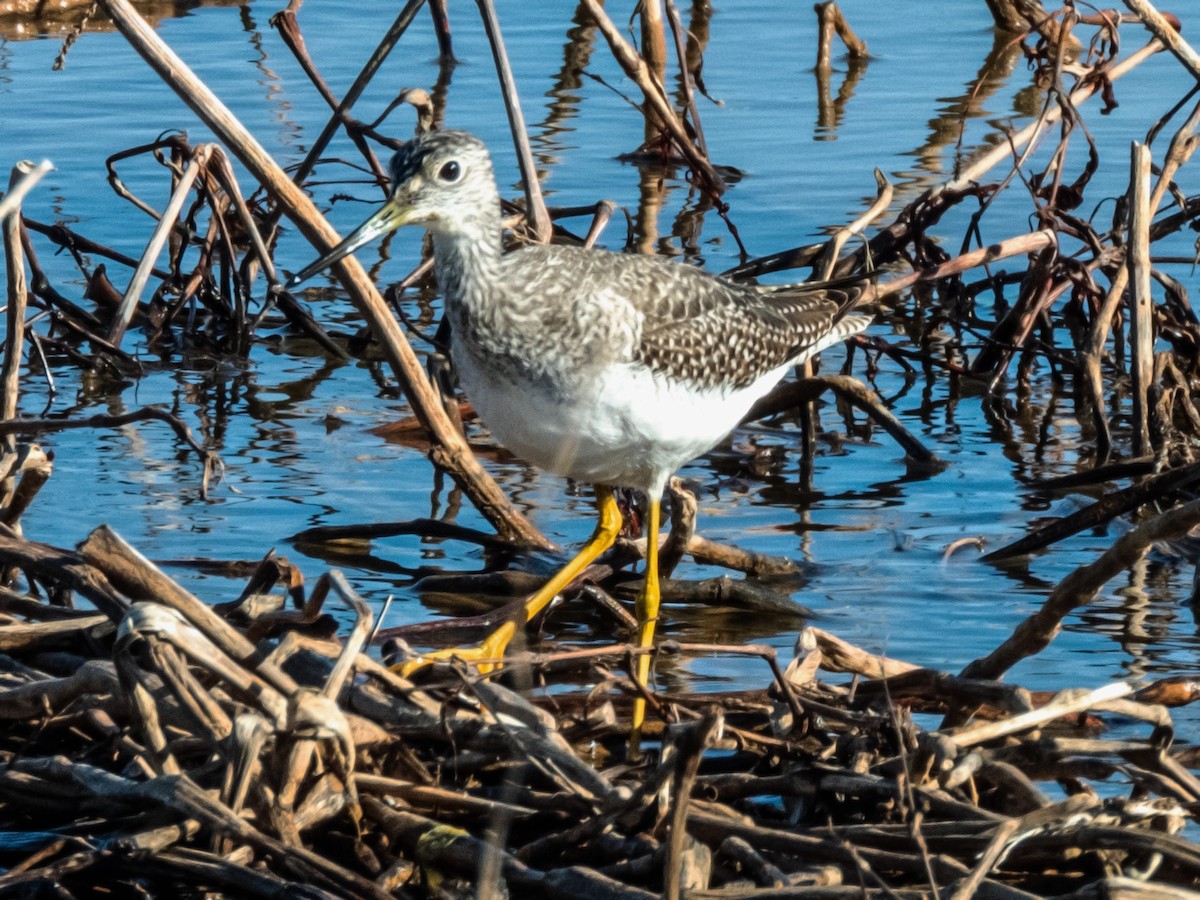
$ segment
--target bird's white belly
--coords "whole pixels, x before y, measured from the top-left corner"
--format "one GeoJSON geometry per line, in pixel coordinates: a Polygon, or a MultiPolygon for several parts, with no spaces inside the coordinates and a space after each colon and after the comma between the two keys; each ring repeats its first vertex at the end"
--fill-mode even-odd
{"type": "Polygon", "coordinates": [[[735,427],[752,403],[776,384],[788,367],[784,365],[743,389],[698,391],[652,373],[644,367],[627,364],[610,365],[568,396],[553,395],[535,385],[489,377],[469,354],[457,354],[455,360],[461,384],[485,424],[505,447],[537,467],[581,481],[636,488],[652,493],[660,493],[668,477],[683,464],[710,449],[735,427]]]}

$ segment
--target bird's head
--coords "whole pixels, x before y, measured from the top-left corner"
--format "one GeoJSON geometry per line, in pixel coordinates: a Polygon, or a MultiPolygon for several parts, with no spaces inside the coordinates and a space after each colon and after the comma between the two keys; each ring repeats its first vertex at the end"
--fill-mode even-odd
{"type": "Polygon", "coordinates": [[[390,188],[388,198],[381,207],[339,244],[291,278],[286,286],[294,287],[371,241],[405,225],[421,225],[431,232],[472,235],[477,230],[485,232],[495,226],[499,203],[490,158],[483,142],[468,132],[450,130],[427,132],[405,143],[389,163],[390,188]]]}

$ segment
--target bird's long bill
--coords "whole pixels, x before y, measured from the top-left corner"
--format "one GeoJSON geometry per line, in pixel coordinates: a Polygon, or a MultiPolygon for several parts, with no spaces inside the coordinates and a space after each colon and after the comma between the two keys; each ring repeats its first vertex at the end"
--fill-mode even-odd
{"type": "Polygon", "coordinates": [[[317,274],[371,241],[401,227],[409,221],[411,207],[402,205],[390,196],[384,205],[359,226],[347,237],[327,253],[305,267],[289,280],[286,287],[290,290],[317,274]]]}

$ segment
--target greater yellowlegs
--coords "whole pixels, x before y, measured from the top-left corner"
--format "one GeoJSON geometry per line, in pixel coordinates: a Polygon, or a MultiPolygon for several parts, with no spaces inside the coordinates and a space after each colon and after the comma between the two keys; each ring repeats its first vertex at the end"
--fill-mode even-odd
{"type": "MultiPolygon", "coordinates": [[[[637,606],[640,649],[651,648],[660,601],[657,559],[661,496],[670,475],[686,462],[713,447],[791,367],[868,326],[870,316],[855,310],[861,291],[818,285],[765,287],[736,284],[692,267],[659,259],[570,246],[530,246],[504,253],[500,202],[489,154],[481,140],[461,130],[430,131],[406,143],[390,161],[391,193],[383,206],[339,245],[290,279],[292,288],[373,239],[404,225],[421,225],[432,235],[435,270],[451,329],[451,358],[461,385],[485,424],[506,447],[538,467],[595,485],[599,521],[593,536],[572,561],[524,604],[524,622],[503,625],[477,646],[447,652],[483,665],[500,660],[512,636],[616,540],[622,521],[611,487],[639,488],[648,498],[645,582],[637,606]]],[[[647,684],[651,655],[643,651],[636,667],[637,681],[647,684]]],[[[634,707],[634,742],[645,714],[640,697],[634,707]]]]}

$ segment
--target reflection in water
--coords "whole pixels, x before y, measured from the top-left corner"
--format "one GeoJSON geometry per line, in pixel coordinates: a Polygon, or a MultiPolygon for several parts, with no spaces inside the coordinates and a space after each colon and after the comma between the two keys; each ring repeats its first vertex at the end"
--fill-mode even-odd
{"type": "Polygon", "coordinates": [[[562,65],[551,80],[552,85],[545,95],[550,98],[545,118],[534,126],[530,144],[544,151],[536,154],[539,167],[551,167],[558,164],[559,160],[552,151],[564,149],[557,136],[572,130],[567,123],[577,115],[582,96],[583,77],[595,48],[596,29],[581,4],[576,8],[562,48],[562,65]]]}
{"type": "Polygon", "coordinates": [[[854,95],[856,87],[866,70],[869,62],[869,57],[849,56],[847,70],[838,91],[837,97],[831,99],[830,92],[831,70],[820,67],[816,68],[818,108],[817,113],[817,124],[814,130],[814,140],[837,140],[837,128],[841,122],[848,104],[854,95]]]}
{"type": "MultiPolygon", "coordinates": [[[[967,85],[964,93],[948,100],[928,126],[929,136],[926,142],[910,154],[916,158],[918,168],[928,177],[918,178],[917,185],[922,188],[932,186],[950,177],[957,177],[959,172],[1005,139],[1007,129],[1003,123],[994,123],[994,129],[972,148],[964,151],[963,142],[968,121],[987,116],[986,104],[1003,89],[1023,56],[1019,41],[1002,32],[995,32],[993,45],[974,78],[967,85]],[[944,151],[951,146],[955,147],[952,167],[947,167],[944,161],[944,151]]],[[[1013,110],[1021,116],[1034,117],[1039,113],[1044,91],[1036,85],[1031,85],[1018,92],[1013,101],[1013,110]]]]}

